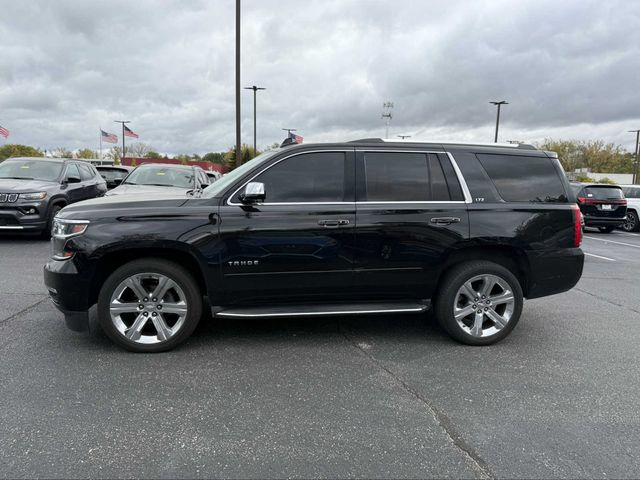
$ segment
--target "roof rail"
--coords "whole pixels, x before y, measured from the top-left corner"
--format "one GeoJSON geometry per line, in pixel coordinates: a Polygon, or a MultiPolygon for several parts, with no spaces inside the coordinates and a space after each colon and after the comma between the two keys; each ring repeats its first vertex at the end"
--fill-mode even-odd
{"type": "Polygon", "coordinates": [[[404,143],[408,144],[415,143],[425,143],[451,145],[460,145],[498,147],[520,148],[525,149],[532,149],[536,150],[536,147],[530,144],[522,143],[510,143],[476,142],[467,142],[443,140],[403,139],[393,139],[371,138],[364,138],[349,141],[349,143],[404,143]]]}

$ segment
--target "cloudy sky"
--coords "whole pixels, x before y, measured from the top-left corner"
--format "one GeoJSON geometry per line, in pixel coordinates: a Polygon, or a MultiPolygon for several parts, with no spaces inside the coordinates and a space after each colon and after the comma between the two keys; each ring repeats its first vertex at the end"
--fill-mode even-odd
{"type": "MultiPolygon", "coordinates": [[[[500,140],[540,141],[546,138],[602,139],[632,149],[635,138],[627,130],[640,127],[640,1],[632,0],[466,0],[244,0],[242,8],[242,86],[255,84],[268,88],[258,96],[258,144],[264,146],[283,139],[282,127],[297,128],[306,142],[340,140],[383,135],[382,102],[395,102],[389,135],[410,134],[415,138],[492,141],[496,113],[489,100],[507,100],[510,104],[503,109],[500,140]]],[[[0,0],[0,125],[12,130],[8,141],[46,148],[97,148],[99,126],[118,134],[114,119],[132,119],[131,128],[158,151],[174,154],[225,150],[234,143],[234,0],[0,0]]],[[[252,92],[242,91],[243,141],[252,143],[252,92]]]]}

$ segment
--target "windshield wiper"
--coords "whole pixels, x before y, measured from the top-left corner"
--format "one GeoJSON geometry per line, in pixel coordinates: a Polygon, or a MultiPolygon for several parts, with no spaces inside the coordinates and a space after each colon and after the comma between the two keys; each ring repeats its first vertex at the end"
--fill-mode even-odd
{"type": "Polygon", "coordinates": [[[2,176],[0,178],[13,179],[21,179],[30,180],[34,180],[34,178],[32,177],[18,177],[14,176],[8,177],[2,176]]]}

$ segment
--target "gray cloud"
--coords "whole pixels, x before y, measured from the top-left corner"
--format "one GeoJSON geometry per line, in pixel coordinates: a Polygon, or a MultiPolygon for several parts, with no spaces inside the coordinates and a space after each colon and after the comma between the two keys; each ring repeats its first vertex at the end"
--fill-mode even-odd
{"type": "MultiPolygon", "coordinates": [[[[413,133],[417,136],[482,141],[491,140],[495,111],[488,101],[507,98],[500,138],[536,141],[546,137],[599,138],[632,147],[633,139],[625,130],[640,127],[640,102],[637,92],[640,70],[640,2],[623,1],[449,1],[315,0],[243,1],[243,86],[256,83],[269,89],[258,94],[259,143],[265,146],[284,137],[281,127],[295,127],[310,142],[382,135],[381,105],[387,99],[395,102],[391,133],[413,133]]],[[[0,0],[0,37],[4,46],[0,62],[0,124],[12,130],[10,141],[51,148],[62,145],[72,148],[96,147],[98,125],[118,134],[114,120],[126,117],[144,141],[167,153],[191,153],[225,149],[234,143],[234,2],[192,1],[139,1],[0,0]]],[[[243,91],[243,136],[248,143],[253,138],[251,92],[243,91]]]]}

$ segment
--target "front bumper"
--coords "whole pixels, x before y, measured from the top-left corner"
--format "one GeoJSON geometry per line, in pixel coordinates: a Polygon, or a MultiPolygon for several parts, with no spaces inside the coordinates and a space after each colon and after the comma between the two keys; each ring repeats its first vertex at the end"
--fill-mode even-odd
{"type": "Polygon", "coordinates": [[[528,251],[526,254],[528,258],[530,272],[526,297],[530,299],[561,293],[571,289],[577,284],[581,277],[584,263],[584,254],[580,248],[568,248],[559,250],[547,251],[528,251]]]}
{"type": "Polygon", "coordinates": [[[70,329],[76,331],[88,331],[88,311],[90,306],[90,280],[80,275],[72,260],[59,261],[51,260],[44,266],[44,283],[48,290],[50,297],[57,309],[65,315],[65,322],[70,329]]]}
{"type": "Polygon", "coordinates": [[[46,206],[40,202],[36,203],[27,203],[3,204],[0,207],[0,232],[41,231],[46,228],[47,223],[46,214],[46,206]],[[27,213],[33,208],[36,213],[31,214],[27,213]]]}

